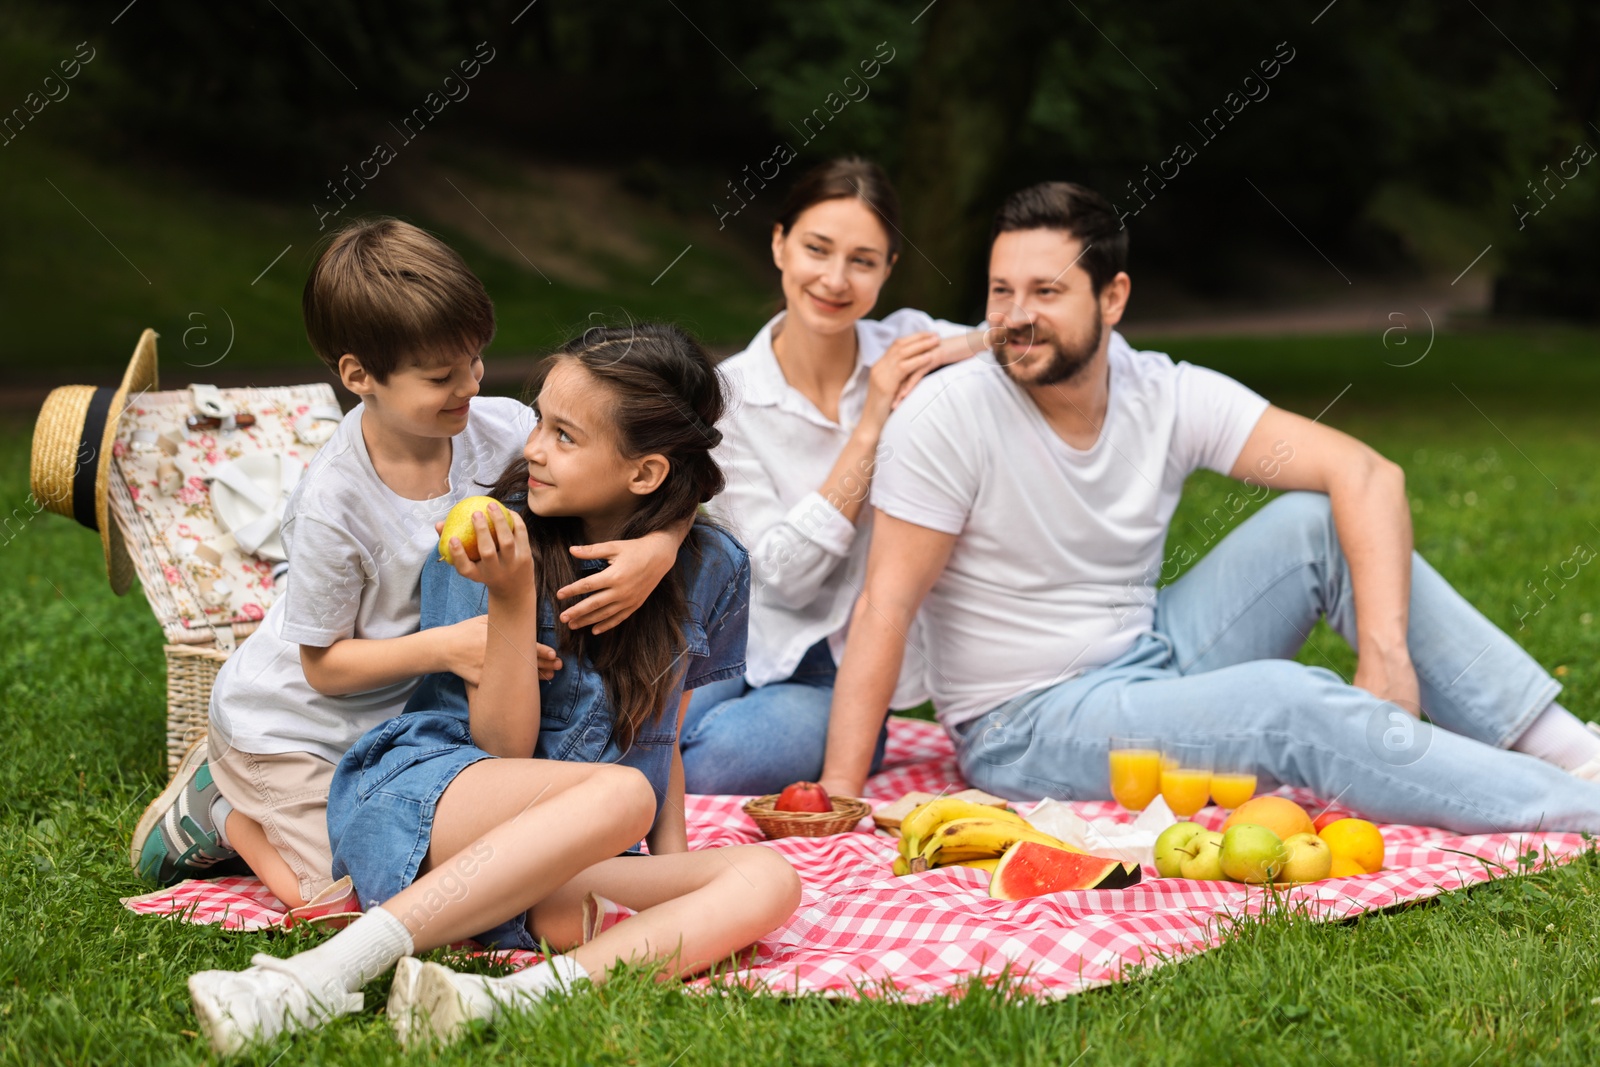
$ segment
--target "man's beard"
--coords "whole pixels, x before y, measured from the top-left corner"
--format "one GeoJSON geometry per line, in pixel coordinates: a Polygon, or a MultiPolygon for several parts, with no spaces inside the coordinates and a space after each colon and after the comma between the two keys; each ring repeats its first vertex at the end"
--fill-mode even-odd
{"type": "Polygon", "coordinates": [[[1026,339],[1049,345],[1051,353],[1042,367],[1031,377],[1024,379],[1017,376],[1015,365],[1003,342],[997,353],[1001,365],[1017,384],[1033,387],[1049,386],[1070,380],[1082,371],[1093,359],[1099,348],[1103,333],[1103,325],[1097,315],[1088,334],[1074,343],[1064,343],[1057,335],[1041,333],[1037,326],[1008,331],[1006,341],[1026,339]]]}

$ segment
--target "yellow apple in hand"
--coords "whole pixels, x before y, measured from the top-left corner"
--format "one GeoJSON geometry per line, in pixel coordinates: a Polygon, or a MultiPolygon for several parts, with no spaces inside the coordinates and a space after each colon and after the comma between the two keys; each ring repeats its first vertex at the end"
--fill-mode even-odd
{"type": "Polygon", "coordinates": [[[466,556],[476,562],[480,557],[477,535],[472,519],[474,512],[483,512],[486,519],[490,518],[489,505],[504,506],[490,497],[481,495],[464,498],[452,507],[443,522],[440,533],[439,550],[441,561],[450,562],[450,542],[452,538],[459,538],[466,556]]]}

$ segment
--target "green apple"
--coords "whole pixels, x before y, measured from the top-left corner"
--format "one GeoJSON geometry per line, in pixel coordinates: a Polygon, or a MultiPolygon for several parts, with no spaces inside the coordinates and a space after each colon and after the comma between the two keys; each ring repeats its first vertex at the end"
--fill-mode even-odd
{"type": "Polygon", "coordinates": [[[1181,877],[1202,880],[1222,880],[1224,876],[1220,858],[1223,835],[1219,831],[1201,830],[1191,837],[1184,850],[1186,854],[1180,864],[1181,877]]]}
{"type": "Polygon", "coordinates": [[[1226,878],[1250,884],[1259,884],[1272,881],[1283,868],[1288,855],[1281,839],[1270,829],[1252,824],[1238,824],[1225,831],[1221,846],[1221,866],[1226,878]]]}
{"type": "Polygon", "coordinates": [[[1333,854],[1328,844],[1315,834],[1302,832],[1295,834],[1284,840],[1283,845],[1287,853],[1287,859],[1274,880],[1280,882],[1307,882],[1318,881],[1328,877],[1331,871],[1333,854]]]}
{"type": "Polygon", "coordinates": [[[1182,861],[1194,853],[1186,851],[1192,838],[1205,830],[1195,822],[1179,822],[1165,829],[1157,838],[1154,847],[1154,861],[1159,874],[1163,877],[1180,877],[1182,861]]]}

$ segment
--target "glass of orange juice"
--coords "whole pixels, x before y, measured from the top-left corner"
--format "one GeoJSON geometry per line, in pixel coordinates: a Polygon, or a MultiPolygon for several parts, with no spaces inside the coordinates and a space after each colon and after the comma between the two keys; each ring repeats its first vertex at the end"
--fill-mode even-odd
{"type": "Polygon", "coordinates": [[[1161,749],[1154,738],[1115,736],[1111,738],[1109,759],[1111,794],[1123,808],[1133,811],[1142,811],[1160,791],[1161,767],[1161,749]]]}
{"type": "Polygon", "coordinates": [[[1216,805],[1229,809],[1236,808],[1254,795],[1257,784],[1257,776],[1254,765],[1242,744],[1230,744],[1222,747],[1218,752],[1211,780],[1211,798],[1216,805]]]}
{"type": "Polygon", "coordinates": [[[1210,797],[1214,756],[1214,746],[1209,742],[1175,741],[1163,745],[1161,751],[1160,792],[1175,815],[1187,818],[1205,806],[1210,797]]]}

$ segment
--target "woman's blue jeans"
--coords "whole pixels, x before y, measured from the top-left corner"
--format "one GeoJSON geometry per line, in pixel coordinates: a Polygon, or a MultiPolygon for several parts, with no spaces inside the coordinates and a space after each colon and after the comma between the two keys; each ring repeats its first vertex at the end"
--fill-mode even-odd
{"type": "Polygon", "coordinates": [[[1301,786],[1380,820],[1432,825],[1463,833],[1545,830],[1600,832],[1600,785],[1576,778],[1553,765],[1508,749],[1560,691],[1560,685],[1515,642],[1472,607],[1422,558],[1414,554],[1408,642],[1420,685],[1425,724],[1323,669],[1292,661],[1320,617],[1355,646],[1354,596],[1326,496],[1290,493],[1261,509],[1158,597],[1153,630],[1116,662],[1011,700],[954,730],[961,770],[969,783],[1007,798],[1109,798],[1107,746],[1111,735],[1204,739],[1239,747],[1265,781],[1301,786]]]}
{"type": "MultiPolygon", "coordinates": [[[[777,792],[795,781],[814,781],[821,775],[836,669],[825,638],[809,648],[789,679],[757,688],[749,687],[742,677],[706,685],[692,693],[680,736],[687,791],[692,793],[761,795],[777,792]]],[[[874,774],[881,765],[887,733],[887,719],[871,763],[874,774]]]]}

